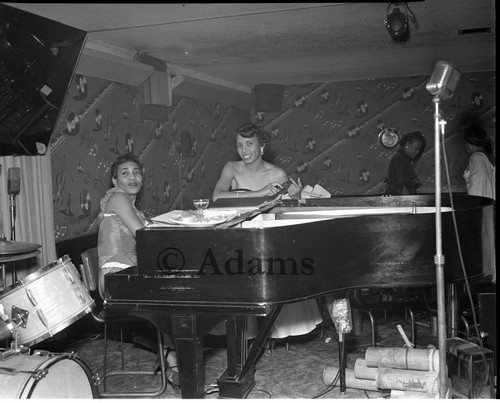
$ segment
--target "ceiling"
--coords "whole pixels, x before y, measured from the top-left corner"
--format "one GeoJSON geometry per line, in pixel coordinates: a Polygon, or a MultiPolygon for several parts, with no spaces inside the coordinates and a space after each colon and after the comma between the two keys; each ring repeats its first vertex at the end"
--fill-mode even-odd
{"type": "Polygon", "coordinates": [[[389,2],[297,3],[148,4],[4,3],[24,10],[87,31],[89,41],[99,42],[134,53],[146,53],[176,66],[189,69],[213,78],[248,87],[262,83],[290,84],[420,75],[430,75],[437,61],[444,60],[454,63],[461,72],[495,70],[495,0],[426,0],[407,3],[416,18],[418,28],[410,22],[410,39],[404,43],[394,42],[384,26],[389,2]],[[458,30],[490,27],[492,31],[460,35],[458,30]]]}

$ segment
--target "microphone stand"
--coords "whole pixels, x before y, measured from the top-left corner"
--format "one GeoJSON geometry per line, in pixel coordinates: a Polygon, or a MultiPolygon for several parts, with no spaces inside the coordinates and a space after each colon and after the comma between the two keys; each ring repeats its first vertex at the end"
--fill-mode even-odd
{"type": "MultiPolygon", "coordinates": [[[[12,192],[10,195],[10,210],[11,232],[11,241],[15,241],[16,236],[15,233],[16,208],[15,201],[16,193],[12,192]]],[[[16,283],[17,281],[16,262],[12,262],[12,284],[16,283]]]]}
{"type": "Polygon", "coordinates": [[[11,232],[11,241],[15,241],[15,227],[16,211],[15,198],[16,194],[11,192],[10,197],[10,212],[11,232]]]}
{"type": "Polygon", "coordinates": [[[440,135],[441,129],[444,131],[445,120],[441,120],[440,109],[440,99],[437,95],[432,99],[435,107],[434,114],[434,121],[435,141],[434,145],[435,153],[435,203],[436,211],[435,215],[436,235],[436,253],[434,260],[436,268],[437,305],[439,360],[439,398],[445,398],[447,389],[446,343],[446,326],[445,303],[444,263],[445,259],[442,253],[442,234],[441,211],[441,179],[440,156],[440,135]]]}

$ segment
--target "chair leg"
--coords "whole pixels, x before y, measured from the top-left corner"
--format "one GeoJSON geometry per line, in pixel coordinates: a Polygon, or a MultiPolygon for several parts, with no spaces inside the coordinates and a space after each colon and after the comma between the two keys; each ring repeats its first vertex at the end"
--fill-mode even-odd
{"type": "Polygon", "coordinates": [[[318,325],[319,329],[319,333],[317,337],[315,338],[318,340],[322,340],[324,336],[324,322],[323,322],[318,325]]]}
{"type": "MultiPolygon", "coordinates": [[[[103,392],[99,394],[99,397],[156,397],[164,393],[167,387],[167,376],[166,374],[167,370],[165,360],[163,353],[164,347],[163,336],[159,329],[156,327],[157,347],[159,352],[160,366],[161,384],[158,390],[150,392],[128,392],[106,393],[105,388],[103,392]]],[[[156,376],[156,371],[110,371],[109,374],[105,372],[104,377],[104,386],[106,381],[106,376],[125,375],[152,375],[156,376]]],[[[107,343],[106,339],[107,334],[106,323],[105,326],[105,358],[106,356],[107,343]]]]}
{"type": "Polygon", "coordinates": [[[414,347],[416,347],[417,343],[416,338],[416,332],[414,316],[413,310],[411,308],[407,307],[407,309],[410,315],[411,333],[411,342],[412,342],[414,347]]]}
{"type": "Polygon", "coordinates": [[[106,372],[107,366],[107,325],[108,324],[104,323],[104,349],[103,372],[103,389],[105,393],[106,391],[106,382],[107,376],[106,372]]]}
{"type": "Polygon", "coordinates": [[[370,309],[367,312],[369,316],[371,324],[371,343],[372,347],[376,347],[376,339],[375,326],[375,322],[373,314],[370,309]]]}
{"type": "Polygon", "coordinates": [[[123,338],[123,327],[121,323],[119,324],[120,330],[120,345],[121,359],[121,363],[122,371],[125,371],[124,358],[123,338]]]}
{"type": "Polygon", "coordinates": [[[461,314],[460,319],[463,323],[465,327],[466,336],[466,340],[469,341],[470,341],[470,326],[467,320],[463,314],[462,316],[461,314]]]}

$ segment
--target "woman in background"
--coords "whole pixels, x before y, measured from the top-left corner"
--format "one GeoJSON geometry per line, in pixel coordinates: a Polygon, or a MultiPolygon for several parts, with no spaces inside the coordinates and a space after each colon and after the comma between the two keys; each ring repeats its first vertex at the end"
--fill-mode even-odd
{"type": "MultiPolygon", "coordinates": [[[[224,167],[220,177],[214,188],[213,199],[235,197],[235,190],[238,190],[238,197],[261,197],[273,195],[281,189],[283,183],[289,180],[291,184],[287,191],[292,198],[300,197],[302,186],[300,179],[295,181],[289,177],[283,169],[266,161],[262,157],[266,148],[270,142],[270,134],[252,123],[246,123],[239,127],[236,134],[236,147],[241,160],[228,162],[224,167]]],[[[316,300],[313,299],[284,305],[276,320],[273,328],[270,333],[270,338],[282,338],[310,333],[323,320],[316,300]]],[[[249,330],[247,336],[251,338],[256,329],[255,320],[250,320],[247,327],[249,330]]],[[[224,331],[218,327],[212,334],[224,331]]]]}
{"type": "MultiPolygon", "coordinates": [[[[487,197],[495,200],[496,196],[495,185],[495,160],[493,156],[493,145],[491,140],[482,128],[475,126],[470,126],[464,133],[465,144],[466,150],[469,156],[469,163],[463,175],[467,186],[468,195],[487,197]]],[[[483,264],[483,270],[486,275],[491,276],[491,282],[496,284],[496,252],[494,239],[495,237],[495,210],[493,210],[494,217],[483,216],[483,249],[486,248],[483,252],[485,257],[483,264]]],[[[480,285],[478,292],[496,292],[496,288],[489,287],[486,285],[480,285]]]]}
{"type": "Polygon", "coordinates": [[[469,156],[469,163],[463,175],[466,182],[468,194],[473,195],[487,197],[495,199],[495,160],[493,156],[493,146],[491,140],[482,128],[473,126],[468,128],[464,135],[466,149],[469,156]]]}
{"type": "MultiPolygon", "coordinates": [[[[104,276],[109,273],[120,271],[125,268],[137,265],[136,240],[136,231],[145,226],[146,219],[144,215],[136,206],[136,199],[141,190],[144,177],[144,167],[138,158],[131,154],[126,154],[117,157],[111,168],[111,179],[114,186],[108,190],[100,202],[101,212],[101,218],[98,236],[98,251],[100,272],[98,285],[101,297],[105,300],[105,285],[104,276]]],[[[180,385],[180,380],[177,365],[177,358],[173,350],[174,344],[168,335],[164,334],[165,352],[168,367],[167,372],[167,377],[170,383],[177,389],[180,385]]]]}
{"type": "Polygon", "coordinates": [[[391,195],[413,195],[417,194],[417,190],[421,185],[415,171],[415,166],[425,150],[426,145],[426,141],[423,135],[420,131],[414,131],[406,134],[402,137],[398,151],[391,160],[388,171],[387,188],[384,194],[391,195]]]}

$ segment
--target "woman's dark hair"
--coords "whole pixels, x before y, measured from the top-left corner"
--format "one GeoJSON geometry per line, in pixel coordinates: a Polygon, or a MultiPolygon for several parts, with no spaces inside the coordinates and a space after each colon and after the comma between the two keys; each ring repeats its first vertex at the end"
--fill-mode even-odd
{"type": "Polygon", "coordinates": [[[259,144],[265,148],[269,145],[271,137],[270,133],[267,131],[258,127],[258,126],[253,123],[248,122],[241,125],[237,130],[236,134],[241,136],[247,138],[257,137],[259,144]]]}
{"type": "Polygon", "coordinates": [[[271,134],[266,130],[259,128],[255,123],[248,122],[241,125],[237,130],[236,134],[241,136],[245,138],[250,138],[255,137],[258,139],[259,145],[264,147],[264,153],[262,157],[265,160],[271,162],[275,159],[275,151],[270,143],[271,139],[271,134]]]}
{"type": "Polygon", "coordinates": [[[137,163],[143,175],[144,175],[145,172],[144,167],[142,163],[139,159],[138,157],[133,154],[129,153],[118,156],[111,166],[111,178],[117,178],[118,171],[118,167],[122,164],[130,161],[133,162],[137,163]]]}
{"type": "Polygon", "coordinates": [[[414,158],[414,161],[418,161],[422,155],[426,147],[426,140],[421,131],[415,131],[414,132],[410,132],[405,134],[401,139],[399,143],[401,148],[403,148],[407,143],[411,143],[415,141],[419,141],[422,144],[418,153],[414,158]]]}
{"type": "Polygon", "coordinates": [[[471,144],[476,146],[483,147],[485,151],[489,154],[493,154],[493,146],[492,142],[490,138],[485,131],[485,130],[477,126],[471,126],[464,132],[464,137],[465,141],[471,144]]]}

